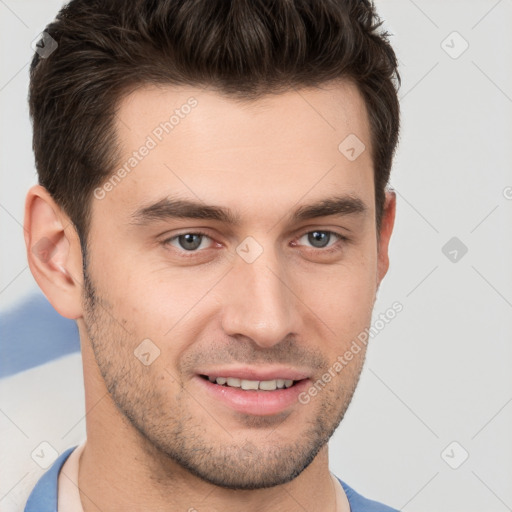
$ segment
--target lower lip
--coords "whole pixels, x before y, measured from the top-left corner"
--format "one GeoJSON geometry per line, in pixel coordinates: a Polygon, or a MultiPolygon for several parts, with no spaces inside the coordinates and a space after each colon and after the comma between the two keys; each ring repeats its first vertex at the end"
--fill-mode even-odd
{"type": "Polygon", "coordinates": [[[215,384],[204,378],[197,376],[199,383],[208,394],[235,411],[246,414],[265,416],[275,415],[284,411],[298,402],[298,397],[308,386],[309,379],[304,379],[295,383],[291,388],[277,389],[273,391],[251,390],[244,390],[238,388],[215,384]]]}

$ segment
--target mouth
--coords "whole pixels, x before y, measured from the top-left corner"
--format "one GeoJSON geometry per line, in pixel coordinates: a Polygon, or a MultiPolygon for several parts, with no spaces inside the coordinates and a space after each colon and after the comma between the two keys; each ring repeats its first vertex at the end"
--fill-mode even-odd
{"type": "Polygon", "coordinates": [[[297,380],[280,378],[268,380],[251,380],[234,377],[220,377],[205,375],[199,375],[204,379],[212,383],[222,386],[241,389],[245,391],[274,391],[277,389],[289,389],[301,380],[297,380]]]}
{"type": "Polygon", "coordinates": [[[310,378],[304,373],[283,368],[264,371],[252,368],[226,368],[222,369],[199,372],[194,380],[200,388],[200,393],[207,396],[211,405],[217,405],[224,409],[248,415],[263,416],[269,416],[283,413],[299,405],[298,396],[309,386],[310,378]]]}

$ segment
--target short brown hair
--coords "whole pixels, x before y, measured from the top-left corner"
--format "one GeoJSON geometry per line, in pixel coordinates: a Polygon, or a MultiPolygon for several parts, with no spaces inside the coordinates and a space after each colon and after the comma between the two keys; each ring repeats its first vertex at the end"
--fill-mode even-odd
{"type": "Polygon", "coordinates": [[[396,57],[388,39],[389,33],[377,30],[382,23],[371,0],[73,0],[61,9],[56,18],[45,30],[59,45],[46,59],[35,53],[30,70],[29,106],[33,125],[33,146],[40,185],[45,187],[75,225],[84,250],[86,246],[93,190],[110,176],[119,160],[115,126],[116,109],[123,95],[144,84],[167,84],[211,87],[223,94],[249,101],[269,93],[275,93],[297,87],[317,86],[328,81],[346,78],[356,84],[365,101],[370,123],[376,204],[376,222],[379,231],[387,184],[399,133],[399,105],[397,92],[400,82],[396,57]]]}

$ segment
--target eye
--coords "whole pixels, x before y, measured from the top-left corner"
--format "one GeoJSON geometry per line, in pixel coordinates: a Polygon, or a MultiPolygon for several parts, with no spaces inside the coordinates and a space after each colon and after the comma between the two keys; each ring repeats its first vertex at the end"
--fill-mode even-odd
{"type": "Polygon", "coordinates": [[[304,234],[298,240],[300,244],[303,245],[300,241],[304,239],[313,247],[317,249],[322,249],[329,248],[326,250],[331,250],[330,248],[335,245],[337,241],[342,240],[349,240],[341,234],[326,230],[315,230],[304,234]],[[334,242],[329,245],[329,244],[334,237],[334,242]]]}
{"type": "MultiPolygon", "coordinates": [[[[327,230],[315,230],[303,234],[297,241],[292,243],[293,246],[302,245],[309,245],[314,249],[322,249],[324,253],[336,251],[341,249],[337,243],[339,241],[350,241],[347,237],[335,232],[327,230]]],[[[211,244],[212,240],[205,232],[198,231],[196,232],[187,232],[179,234],[167,239],[162,243],[165,245],[170,245],[180,252],[191,253],[197,253],[201,250],[207,249],[211,244]]]]}
{"type": "Polygon", "coordinates": [[[189,252],[197,252],[198,249],[202,249],[206,248],[203,243],[205,239],[209,239],[209,236],[202,232],[186,232],[188,233],[179,234],[168,239],[163,243],[171,245],[176,248],[182,250],[189,252]]]}

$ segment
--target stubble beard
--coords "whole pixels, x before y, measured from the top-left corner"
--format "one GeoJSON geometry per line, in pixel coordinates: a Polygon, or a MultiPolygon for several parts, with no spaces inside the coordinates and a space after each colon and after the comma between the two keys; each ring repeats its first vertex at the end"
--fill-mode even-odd
{"type": "Polygon", "coordinates": [[[141,340],[135,340],[107,310],[112,307],[98,295],[84,265],[84,323],[97,364],[111,398],[121,415],[140,434],[141,448],[155,461],[155,467],[179,465],[206,482],[227,489],[250,490],[277,486],[291,481],[306,469],[329,440],[343,418],[357,385],[364,358],[364,353],[359,364],[353,364],[351,377],[344,380],[345,385],[327,385],[310,403],[316,406],[307,423],[300,419],[301,431],[295,432],[295,438],[280,433],[280,425],[294,420],[294,416],[305,414],[309,405],[297,405],[295,410],[281,418],[268,420],[262,417],[242,417],[237,430],[245,426],[246,434],[241,438],[220,425],[213,414],[203,414],[208,405],[199,397],[192,397],[183,382],[172,397],[165,393],[170,374],[162,367],[159,374],[149,366],[144,366],[132,353],[141,340]],[[220,429],[216,438],[211,431],[220,429]],[[205,425],[204,417],[212,421],[205,425]],[[198,417],[194,410],[201,413],[198,417]]]}

